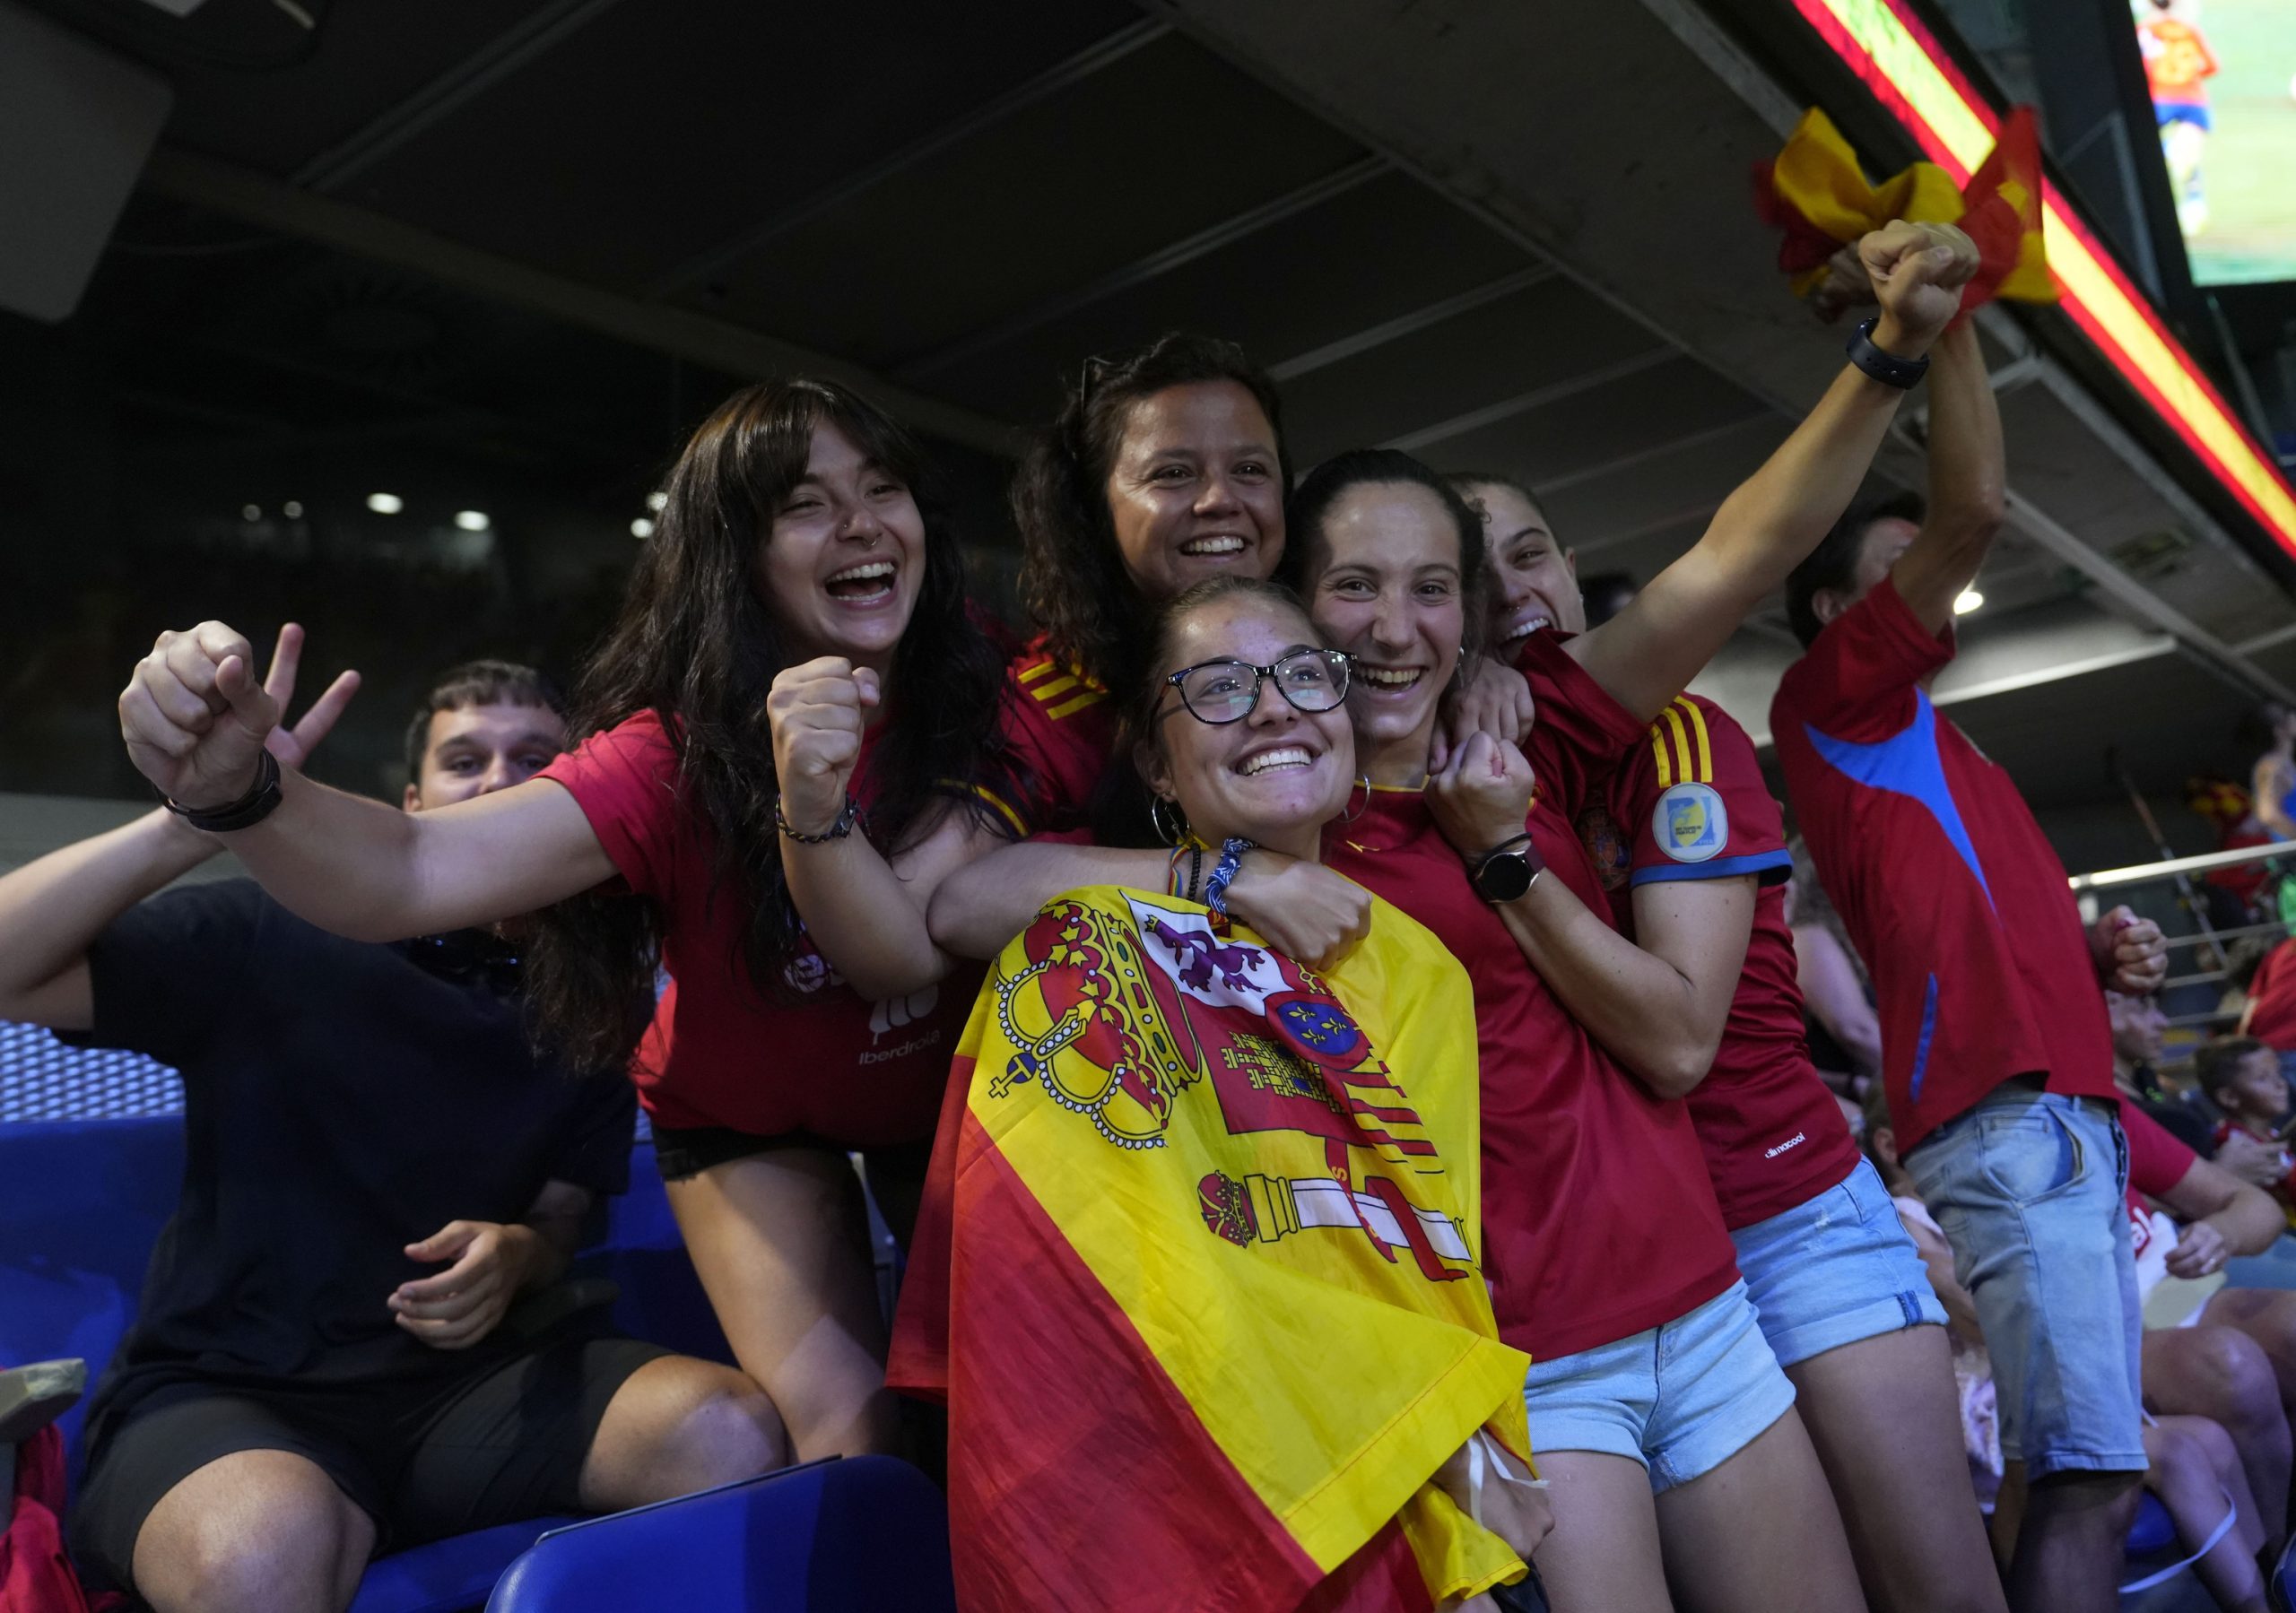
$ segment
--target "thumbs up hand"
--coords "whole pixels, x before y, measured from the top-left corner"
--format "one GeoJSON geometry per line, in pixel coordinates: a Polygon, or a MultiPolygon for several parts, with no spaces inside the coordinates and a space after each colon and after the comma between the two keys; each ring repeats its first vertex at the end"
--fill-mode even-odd
{"type": "Polygon", "coordinates": [[[280,707],[253,670],[253,648],[245,637],[223,623],[210,621],[185,632],[164,631],[141,662],[118,701],[122,731],[131,759],[148,780],[179,806],[194,811],[217,809],[240,800],[256,783],[261,753],[280,716],[280,707]]]}

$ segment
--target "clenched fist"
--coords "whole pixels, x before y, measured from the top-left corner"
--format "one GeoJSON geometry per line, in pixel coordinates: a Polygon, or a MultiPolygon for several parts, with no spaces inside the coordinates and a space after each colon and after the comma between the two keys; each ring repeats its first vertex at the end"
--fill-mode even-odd
{"type": "Polygon", "coordinates": [[[1524,832],[1536,784],[1535,770],[1523,752],[1509,741],[1479,732],[1469,738],[1429,780],[1424,799],[1438,827],[1463,857],[1473,858],[1524,832]]]}
{"type": "Polygon", "coordinates": [[[139,771],[173,802],[194,811],[228,805],[243,796],[256,781],[260,753],[267,747],[284,766],[297,768],[330,729],[360,684],[357,672],[341,673],[293,729],[280,729],[280,717],[292,698],[303,643],[303,629],[291,622],[282,628],[269,673],[260,684],[254,678],[251,644],[226,624],[209,620],[186,632],[164,631],[138,666],[118,701],[123,739],[139,771]]]}
{"type": "Polygon", "coordinates": [[[877,672],[840,657],[824,656],[784,670],[774,680],[768,701],[777,777],[781,790],[782,817],[790,828],[803,834],[821,834],[831,828],[844,810],[869,715],[880,703],[881,687],[877,672]]]}
{"type": "MultiPolygon", "coordinates": [[[[1922,357],[1958,314],[1963,290],[1980,266],[1978,250],[1969,237],[1952,225],[1896,221],[1863,237],[1855,247],[1855,274],[1862,275],[1882,313],[1873,340],[1884,351],[1903,358],[1922,357]]],[[[1845,264],[1829,277],[1829,286],[1851,280],[1845,264]]]]}

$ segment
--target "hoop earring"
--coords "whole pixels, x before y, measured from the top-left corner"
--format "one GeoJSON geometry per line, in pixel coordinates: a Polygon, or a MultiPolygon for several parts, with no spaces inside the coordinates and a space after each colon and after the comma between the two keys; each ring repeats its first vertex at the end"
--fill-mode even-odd
{"type": "MultiPolygon", "coordinates": [[[[1363,804],[1352,811],[1344,811],[1337,820],[1343,824],[1350,824],[1358,820],[1368,808],[1373,792],[1367,774],[1360,775],[1357,782],[1361,785],[1364,794],[1363,804]]],[[[1348,799],[1352,802],[1355,793],[1352,786],[1348,799]]]]}
{"type": "Polygon", "coordinates": [[[1178,848],[1187,844],[1189,831],[1185,816],[1175,801],[1161,796],[1152,797],[1150,807],[1151,824],[1161,843],[1170,847],[1178,848]]]}

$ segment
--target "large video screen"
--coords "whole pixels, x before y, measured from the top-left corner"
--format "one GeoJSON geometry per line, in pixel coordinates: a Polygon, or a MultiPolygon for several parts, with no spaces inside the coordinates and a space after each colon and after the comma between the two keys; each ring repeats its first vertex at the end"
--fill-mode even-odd
{"type": "Polygon", "coordinates": [[[2296,0],[2132,0],[2138,41],[2194,281],[2204,285],[2296,279],[2296,0]]]}

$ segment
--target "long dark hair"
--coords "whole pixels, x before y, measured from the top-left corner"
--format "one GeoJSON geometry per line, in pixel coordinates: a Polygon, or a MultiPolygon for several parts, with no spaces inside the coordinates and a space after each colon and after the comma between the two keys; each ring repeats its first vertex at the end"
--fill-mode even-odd
{"type": "Polygon", "coordinates": [[[1019,593],[1031,620],[1043,633],[1048,652],[1116,691],[1137,672],[1148,650],[1146,619],[1152,611],[1125,569],[1109,513],[1106,490],[1134,404],[1173,386],[1230,381],[1251,392],[1274,433],[1281,487],[1289,492],[1292,468],[1275,385],[1234,343],[1176,331],[1118,359],[1088,359],[1055,421],[1037,436],[1013,482],[1010,504],[1023,545],[1019,593]]]}
{"type": "Polygon", "coordinates": [[[1319,464],[1306,478],[1292,499],[1286,523],[1290,540],[1275,579],[1306,598],[1311,593],[1307,580],[1315,569],[1311,558],[1323,547],[1322,526],[1341,497],[1358,486],[1398,484],[1423,488],[1441,504],[1458,537],[1463,640],[1453,679],[1462,678],[1482,651],[1488,624],[1489,568],[1480,516],[1448,478],[1409,454],[1390,447],[1348,450],[1319,464]]]}
{"type": "MultiPolygon", "coordinates": [[[[996,721],[1003,662],[969,609],[962,553],[932,499],[923,456],[903,428],[864,398],[834,382],[796,379],[751,386],[734,395],[698,429],[671,470],[655,530],[633,574],[618,618],[577,687],[575,733],[593,734],[648,710],[658,714],[678,759],[681,800],[714,849],[710,901],[733,901],[745,919],[739,959],[766,1000],[790,1000],[785,972],[803,938],[780,862],[768,696],[772,679],[793,661],[782,631],[752,585],[752,564],[784,498],[806,473],[813,429],[833,424],[879,468],[910,490],[925,516],[924,576],[914,613],[892,657],[888,715],[870,757],[869,839],[890,855],[939,820],[941,803],[952,800],[993,824],[993,815],[965,786],[1002,767],[996,721]]],[[[527,950],[526,996],[540,1031],[578,1069],[618,1068],[650,1017],[665,918],[654,902],[593,891],[545,910],[527,950]]]]}

